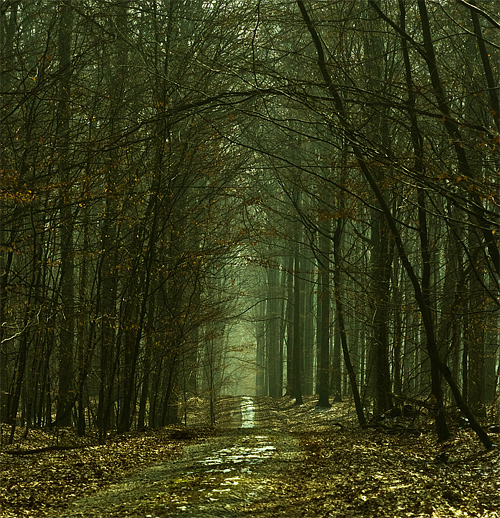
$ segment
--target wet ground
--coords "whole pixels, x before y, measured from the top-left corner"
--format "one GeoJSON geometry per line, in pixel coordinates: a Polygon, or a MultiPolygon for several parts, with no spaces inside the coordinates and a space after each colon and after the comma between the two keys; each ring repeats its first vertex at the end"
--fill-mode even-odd
{"type": "MultiPolygon", "coordinates": [[[[0,518],[94,517],[109,518],[210,518],[214,517],[249,518],[299,517],[308,518],[500,518],[500,447],[486,452],[471,429],[454,427],[451,441],[438,443],[431,418],[423,413],[411,418],[392,419],[380,427],[359,428],[352,402],[335,403],[329,410],[318,411],[314,396],[307,397],[298,407],[290,397],[274,399],[223,396],[216,401],[216,427],[208,426],[210,402],[196,397],[185,403],[186,424],[119,435],[110,435],[105,445],[97,444],[92,436],[79,438],[70,430],[61,430],[57,439],[67,448],[51,450],[54,438],[50,431],[31,430],[28,438],[0,451],[0,518]]],[[[495,443],[500,444],[500,433],[491,432],[495,443]]]]}
{"type": "Polygon", "coordinates": [[[235,400],[235,407],[231,413],[232,426],[228,426],[223,433],[200,444],[191,444],[186,446],[181,457],[149,467],[95,495],[72,502],[66,513],[60,515],[68,518],[83,517],[132,516],[145,518],[186,517],[210,518],[215,517],[278,516],[286,507],[281,500],[290,470],[304,459],[297,439],[280,430],[265,426],[257,420],[258,412],[251,397],[243,397],[235,400]]]}

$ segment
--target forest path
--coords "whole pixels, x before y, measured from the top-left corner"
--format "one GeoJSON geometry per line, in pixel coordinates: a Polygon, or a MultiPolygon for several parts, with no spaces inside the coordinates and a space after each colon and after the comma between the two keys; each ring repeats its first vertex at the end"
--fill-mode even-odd
{"type": "MultiPolygon", "coordinates": [[[[357,424],[354,410],[349,402],[334,404],[330,410],[318,411],[315,397],[304,397],[304,404],[297,406],[289,396],[277,399],[262,396],[254,398],[222,396],[215,403],[217,427],[207,427],[209,401],[196,399],[186,406],[187,426],[174,426],[110,437],[106,444],[100,445],[88,438],[78,438],[68,430],[58,439],[70,449],[49,449],[55,440],[51,432],[31,429],[29,438],[0,452],[0,518],[32,517],[139,518],[283,517],[394,518],[500,518],[500,447],[486,452],[472,430],[455,428],[453,438],[445,443],[437,443],[432,421],[428,416],[387,421],[384,427],[361,429],[357,424]]],[[[500,434],[495,434],[495,442],[500,445],[500,434]]]]}
{"type": "Polygon", "coordinates": [[[279,429],[263,426],[258,419],[258,410],[254,406],[254,400],[249,397],[234,398],[234,405],[230,413],[230,426],[217,436],[208,438],[204,443],[186,445],[181,456],[147,468],[92,496],[73,501],[67,511],[59,515],[67,518],[86,517],[108,517],[112,516],[154,518],[200,517],[207,518],[215,517],[278,516],[286,511],[286,505],[282,502],[290,472],[296,464],[302,462],[304,457],[297,439],[279,429]]]}

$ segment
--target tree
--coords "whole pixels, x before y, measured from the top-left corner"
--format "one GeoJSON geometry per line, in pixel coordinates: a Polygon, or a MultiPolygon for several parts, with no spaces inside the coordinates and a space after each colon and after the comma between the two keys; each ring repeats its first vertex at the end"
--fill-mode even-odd
{"type": "Polygon", "coordinates": [[[331,297],[330,286],[330,220],[328,219],[319,225],[318,260],[319,271],[318,278],[318,315],[317,338],[317,347],[318,381],[317,385],[318,399],[317,406],[321,408],[331,408],[329,400],[330,394],[330,338],[331,318],[330,301],[331,297]]]}
{"type": "MultiPolygon", "coordinates": [[[[424,276],[421,283],[408,259],[401,236],[389,207],[369,167],[361,147],[357,144],[354,132],[347,118],[344,105],[335,87],[326,65],[325,56],[322,43],[318,33],[303,2],[297,1],[298,5],[305,23],[310,34],[318,56],[318,67],[328,90],[346,136],[351,144],[352,148],[364,177],[372,190],[385,216],[395,242],[400,258],[411,281],[414,290],[415,298],[421,312],[423,324],[426,334],[426,347],[433,367],[441,372],[449,384],[458,406],[470,421],[472,426],[487,448],[491,448],[491,440],[480,426],[464,400],[453,378],[449,369],[442,361],[439,354],[435,337],[433,320],[430,307],[426,298],[426,277],[424,276]]],[[[437,399],[437,409],[436,413],[438,433],[442,433],[439,407],[442,402],[437,385],[433,385],[433,392],[437,399]]],[[[438,84],[434,69],[431,69],[431,77],[434,73],[434,83],[438,84]]],[[[421,10],[425,18],[425,6],[420,5],[421,10]]],[[[430,63],[432,58],[426,55],[430,63]]],[[[426,232],[421,226],[420,232],[426,232]]],[[[431,40],[426,39],[428,46],[431,40]]],[[[454,124],[449,127],[454,130],[454,124]]],[[[426,51],[430,53],[430,47],[426,51]]]]}
{"type": "Polygon", "coordinates": [[[284,384],[298,403],[317,386],[320,407],[352,396],[361,426],[366,424],[364,403],[374,401],[374,412],[383,412],[404,398],[432,398],[439,439],[448,437],[446,414],[451,395],[487,447],[491,445],[474,416],[494,400],[498,385],[498,186],[499,104],[496,88],[498,48],[493,44],[498,26],[482,3],[378,2],[255,4],[121,0],[112,4],[89,2],[7,2],[0,11],[2,54],[2,215],[0,271],[0,420],[9,423],[12,438],[17,426],[78,425],[79,434],[96,425],[103,443],[110,429],[126,430],[176,422],[179,399],[204,394],[214,403],[229,377],[231,338],[251,314],[255,316],[258,391],[279,398],[284,384]]]}

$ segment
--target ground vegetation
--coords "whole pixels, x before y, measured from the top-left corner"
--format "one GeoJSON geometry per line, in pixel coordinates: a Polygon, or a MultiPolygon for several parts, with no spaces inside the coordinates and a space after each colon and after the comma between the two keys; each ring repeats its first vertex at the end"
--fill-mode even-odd
{"type": "MultiPolygon", "coordinates": [[[[388,416],[363,429],[358,426],[353,403],[336,403],[330,410],[317,411],[317,398],[305,396],[303,406],[295,406],[292,398],[255,397],[255,428],[241,428],[240,398],[228,397],[220,399],[216,408],[218,423],[210,427],[210,405],[208,400],[190,401],[188,427],[169,426],[160,430],[148,430],[112,436],[103,446],[96,435],[82,438],[67,428],[58,434],[32,430],[27,437],[18,436],[15,444],[1,447],[2,487],[0,497],[2,518],[58,516],[158,516],[180,515],[209,516],[219,508],[238,516],[340,516],[497,517],[500,506],[500,460],[498,448],[485,452],[474,438],[473,431],[462,423],[454,425],[454,439],[439,444],[427,412],[388,416]]],[[[498,424],[491,435],[500,439],[498,424]]]]}

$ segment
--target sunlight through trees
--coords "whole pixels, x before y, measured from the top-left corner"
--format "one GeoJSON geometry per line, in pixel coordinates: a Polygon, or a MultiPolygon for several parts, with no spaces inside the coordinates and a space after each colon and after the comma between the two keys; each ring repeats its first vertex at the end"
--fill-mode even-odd
{"type": "Polygon", "coordinates": [[[208,400],[212,425],[217,419],[214,405],[222,394],[292,396],[298,406],[306,396],[318,395],[318,408],[352,400],[360,426],[405,404],[431,412],[439,440],[449,439],[451,416],[464,415],[486,448],[493,447],[482,420],[498,415],[500,363],[500,183],[499,14],[492,1],[375,1],[337,2],[260,0],[256,2],[36,0],[1,2],[1,61],[0,398],[1,441],[12,442],[17,428],[75,427],[81,437],[94,428],[104,444],[111,429],[121,432],[182,422],[181,406],[194,397],[208,400]]]}

